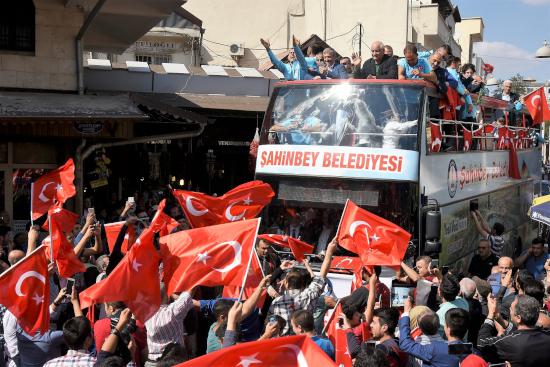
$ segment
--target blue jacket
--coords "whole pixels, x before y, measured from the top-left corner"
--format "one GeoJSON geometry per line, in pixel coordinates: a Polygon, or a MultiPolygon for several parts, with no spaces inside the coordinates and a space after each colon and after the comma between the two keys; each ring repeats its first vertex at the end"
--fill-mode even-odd
{"type": "Polygon", "coordinates": [[[284,63],[275,56],[271,49],[268,50],[268,55],[271,61],[274,65],[284,76],[285,80],[302,80],[306,79],[307,71],[307,66],[303,66],[308,64],[306,64],[305,59],[299,47],[295,46],[294,45],[294,49],[297,60],[290,63],[284,63]],[[304,60],[302,64],[299,60],[300,54],[304,60]]]}
{"type": "Polygon", "coordinates": [[[409,316],[404,316],[399,321],[399,330],[400,334],[399,341],[399,348],[403,351],[430,364],[430,366],[437,367],[459,367],[459,358],[456,356],[448,354],[448,346],[447,342],[437,341],[433,341],[431,344],[423,345],[414,341],[410,335],[410,320],[409,316]]]}

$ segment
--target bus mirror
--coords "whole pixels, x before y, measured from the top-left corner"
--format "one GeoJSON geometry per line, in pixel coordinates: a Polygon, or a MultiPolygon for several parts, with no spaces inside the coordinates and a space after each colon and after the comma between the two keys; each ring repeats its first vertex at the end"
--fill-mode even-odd
{"type": "Polygon", "coordinates": [[[433,239],[431,240],[426,240],[424,249],[424,253],[427,254],[437,254],[441,252],[441,242],[437,239],[433,239]]]}
{"type": "Polygon", "coordinates": [[[426,224],[425,237],[427,240],[438,239],[440,238],[441,228],[441,213],[438,207],[431,209],[426,212],[426,224]]]}

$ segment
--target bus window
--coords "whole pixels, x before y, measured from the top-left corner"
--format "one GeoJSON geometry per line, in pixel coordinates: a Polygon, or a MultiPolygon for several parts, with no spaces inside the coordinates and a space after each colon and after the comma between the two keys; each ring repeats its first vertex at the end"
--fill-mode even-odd
{"type": "Polygon", "coordinates": [[[418,123],[421,111],[422,89],[417,86],[408,86],[396,84],[342,84],[293,85],[277,88],[274,93],[271,112],[264,121],[264,132],[267,131],[267,143],[274,144],[352,146],[384,148],[394,148],[415,150],[417,143],[418,123]]]}

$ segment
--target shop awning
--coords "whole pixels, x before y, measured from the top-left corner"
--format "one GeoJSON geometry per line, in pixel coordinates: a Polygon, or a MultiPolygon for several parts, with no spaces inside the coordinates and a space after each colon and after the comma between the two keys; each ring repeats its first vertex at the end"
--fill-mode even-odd
{"type": "Polygon", "coordinates": [[[111,119],[145,119],[149,117],[140,111],[132,102],[127,94],[107,95],[84,95],[53,93],[36,93],[0,92],[0,120],[27,119],[76,119],[83,120],[88,119],[92,120],[111,119]]]}
{"type": "Polygon", "coordinates": [[[132,101],[150,114],[167,115],[171,118],[184,121],[190,123],[207,123],[208,119],[207,117],[195,112],[189,111],[183,108],[178,107],[165,102],[161,98],[157,98],[158,94],[147,94],[133,93],[131,96],[132,101]]]}
{"type": "Polygon", "coordinates": [[[545,196],[534,198],[531,208],[529,210],[528,214],[530,218],[534,220],[544,224],[550,226],[550,195],[545,195],[545,196]]]}
{"type": "Polygon", "coordinates": [[[153,101],[157,101],[166,105],[182,109],[197,109],[220,110],[232,111],[255,112],[265,112],[269,102],[269,97],[243,96],[235,96],[204,94],[181,93],[136,93],[131,96],[137,95],[144,96],[153,101]]]}
{"type": "MultiPolygon", "coordinates": [[[[183,5],[186,0],[108,0],[102,7],[91,23],[83,38],[83,48],[87,51],[102,52],[118,54],[122,54],[131,44],[137,40],[183,5]]],[[[82,4],[85,10],[85,17],[87,17],[96,4],[98,0],[84,0],[82,4]]]]}

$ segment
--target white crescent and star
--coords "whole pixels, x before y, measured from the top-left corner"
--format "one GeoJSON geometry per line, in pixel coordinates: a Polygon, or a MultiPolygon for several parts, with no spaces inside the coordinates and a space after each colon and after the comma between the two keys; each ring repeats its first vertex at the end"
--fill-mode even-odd
{"type": "Polygon", "coordinates": [[[365,228],[365,231],[369,245],[370,245],[370,241],[376,242],[376,241],[381,238],[377,236],[376,233],[372,236],[369,235],[369,233],[368,229],[371,229],[373,229],[372,228],[369,223],[368,223],[364,221],[354,221],[350,226],[350,235],[353,237],[358,226],[366,225],[369,228],[365,228]]]}
{"type": "Polygon", "coordinates": [[[232,262],[228,265],[224,267],[219,269],[218,268],[214,268],[212,269],[221,273],[225,273],[233,269],[241,264],[241,245],[239,242],[232,240],[234,241],[221,242],[223,243],[218,244],[218,246],[224,245],[228,245],[232,247],[234,251],[234,258],[232,262]]]}
{"type": "Polygon", "coordinates": [[[297,345],[291,344],[286,344],[277,348],[278,349],[289,349],[293,351],[296,356],[298,365],[298,367],[309,367],[306,359],[301,349],[297,345]]]}
{"type": "Polygon", "coordinates": [[[192,215],[197,217],[205,214],[208,213],[208,209],[200,210],[198,210],[194,207],[193,206],[192,200],[196,200],[196,198],[192,196],[188,196],[186,199],[186,207],[188,212],[192,215]]]}
{"type": "Polygon", "coordinates": [[[143,265],[141,264],[136,260],[133,260],[132,265],[133,270],[137,272],[139,272],[139,268],[143,265]]]}
{"type": "MultiPolygon", "coordinates": [[[[241,245],[238,241],[229,241],[220,243],[214,246],[225,246],[223,245],[231,246],[234,252],[233,260],[229,264],[222,268],[211,268],[214,270],[221,273],[226,273],[230,271],[241,264],[241,245]]],[[[204,253],[198,253],[195,262],[201,262],[204,266],[211,257],[206,250],[204,253]]]]}
{"type": "Polygon", "coordinates": [[[52,184],[55,184],[55,182],[51,181],[42,186],[42,188],[39,194],[38,199],[42,201],[42,202],[46,202],[51,201],[51,199],[44,195],[44,193],[48,186],[52,184]]]}
{"type": "MultiPolygon", "coordinates": [[[[46,280],[44,276],[41,274],[35,271],[27,271],[20,276],[15,286],[15,291],[16,295],[20,297],[24,297],[26,295],[21,291],[21,287],[24,280],[31,277],[38,278],[36,279],[40,280],[44,285],[46,280]]],[[[36,303],[37,305],[43,302],[44,300],[44,296],[40,296],[36,292],[32,298],[36,303]]]]}
{"type": "Polygon", "coordinates": [[[535,95],[531,100],[531,102],[532,106],[536,108],[538,110],[540,110],[542,108],[540,103],[540,101],[538,105],[535,105],[535,101],[541,99],[541,96],[539,95],[535,95]]]}
{"type": "Polygon", "coordinates": [[[248,367],[253,364],[260,364],[263,362],[255,357],[259,354],[259,352],[248,356],[240,357],[240,363],[236,365],[239,366],[248,367]]]}
{"type": "Polygon", "coordinates": [[[343,259],[335,265],[335,267],[339,267],[344,265],[344,263],[347,263],[352,264],[352,259],[348,258],[344,259],[343,259]]]}
{"type": "MultiPolygon", "coordinates": [[[[231,212],[231,208],[239,202],[240,201],[237,201],[232,203],[228,206],[227,207],[225,211],[225,215],[226,219],[232,222],[237,221],[243,219],[244,216],[246,212],[246,209],[241,213],[238,215],[232,215],[231,212]]],[[[242,202],[246,202],[246,199],[245,201],[242,202]]]]}

